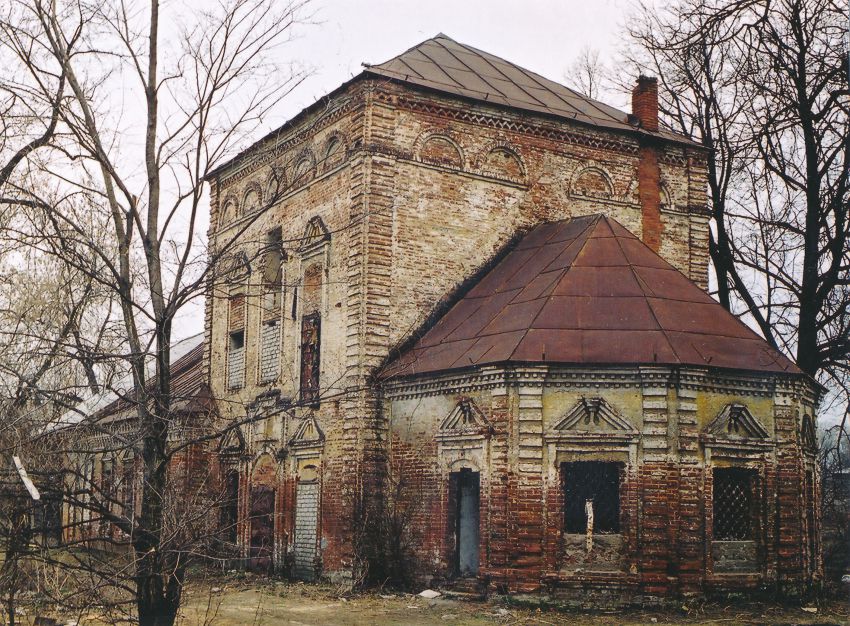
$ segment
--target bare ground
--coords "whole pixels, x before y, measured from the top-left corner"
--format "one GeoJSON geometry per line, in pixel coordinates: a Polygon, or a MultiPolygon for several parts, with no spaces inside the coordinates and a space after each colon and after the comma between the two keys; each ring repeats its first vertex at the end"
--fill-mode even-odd
{"type": "Polygon", "coordinates": [[[239,624],[342,625],[367,625],[371,626],[456,624],[471,625],[487,624],[534,625],[567,624],[612,626],[646,624],[752,624],[815,625],[850,624],[850,604],[845,601],[831,601],[805,605],[818,612],[805,611],[801,606],[777,606],[757,603],[709,604],[697,607],[684,606],[676,611],[644,611],[605,613],[567,612],[544,608],[540,609],[515,606],[501,598],[478,602],[441,598],[429,600],[410,594],[387,593],[365,593],[345,597],[333,586],[289,583],[261,583],[257,580],[246,579],[190,588],[181,617],[181,625],[212,624],[227,626],[239,624]]]}
{"type": "MultiPolygon", "coordinates": [[[[193,576],[184,593],[184,602],[179,621],[180,626],[291,625],[389,626],[394,625],[476,625],[491,624],[514,625],[549,625],[558,624],[608,626],[657,624],[730,625],[794,625],[825,626],[850,624],[850,599],[821,601],[817,603],[778,606],[764,603],[738,602],[683,605],[675,610],[652,610],[605,612],[563,611],[547,607],[538,608],[518,605],[515,601],[501,597],[479,602],[442,597],[430,600],[415,595],[392,592],[370,592],[350,595],[331,585],[277,582],[254,576],[202,576],[193,576]]],[[[59,625],[98,626],[125,622],[117,621],[96,610],[71,615],[61,609],[37,611],[30,607],[20,615],[22,624],[33,624],[37,615],[54,618],[59,625]]]]}

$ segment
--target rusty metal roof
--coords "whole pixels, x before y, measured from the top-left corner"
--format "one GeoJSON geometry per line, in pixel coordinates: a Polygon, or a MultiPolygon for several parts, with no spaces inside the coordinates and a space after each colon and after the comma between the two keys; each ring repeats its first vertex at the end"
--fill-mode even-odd
{"type": "Polygon", "coordinates": [[[801,373],[797,367],[696,285],[616,221],[603,215],[596,215],[543,224],[530,231],[518,244],[409,349],[387,367],[383,377],[406,376],[503,362],[618,365],[651,364],[691,365],[769,372],[801,373]]]}
{"type": "MultiPolygon", "coordinates": [[[[176,413],[207,413],[213,409],[214,403],[209,389],[204,380],[203,373],[203,363],[204,345],[202,341],[171,363],[171,385],[172,411],[176,413]]],[[[135,408],[133,400],[134,393],[130,391],[127,395],[110,403],[97,413],[101,417],[125,418],[132,415],[135,408]]],[[[148,380],[146,388],[153,390],[154,380],[148,380]]]]}
{"type": "MultiPolygon", "coordinates": [[[[638,128],[629,122],[626,113],[496,56],[456,41],[442,33],[379,65],[365,65],[365,74],[380,76],[466,98],[548,115],[606,128],[634,131],[638,128]]],[[[692,141],[684,136],[662,127],[655,135],[678,141],[692,141]]]]}

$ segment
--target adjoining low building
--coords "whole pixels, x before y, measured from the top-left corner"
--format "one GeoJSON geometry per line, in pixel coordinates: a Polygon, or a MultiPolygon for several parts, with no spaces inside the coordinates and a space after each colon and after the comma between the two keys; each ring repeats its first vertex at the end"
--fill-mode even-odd
{"type": "Polygon", "coordinates": [[[362,72],[211,174],[210,246],[219,258],[207,296],[204,365],[225,434],[218,456],[231,507],[225,512],[240,558],[247,566],[302,578],[360,576],[380,511],[397,499],[412,516],[403,567],[423,578],[466,579],[491,589],[608,593],[635,600],[715,589],[738,590],[774,585],[796,594],[821,577],[816,506],[819,480],[806,433],[813,431],[818,389],[791,364],[718,306],[707,294],[709,222],[705,149],[659,124],[656,80],[639,77],[629,115],[488,53],[438,35],[379,65],[367,65],[362,72]]]}
{"type": "MultiPolygon", "coordinates": [[[[58,450],[66,459],[63,473],[66,477],[64,504],[62,516],[63,541],[110,549],[123,545],[129,547],[130,530],[135,524],[145,478],[134,395],[130,380],[114,385],[115,389],[92,397],[61,419],[55,435],[58,450]]],[[[209,508],[221,506],[221,491],[215,464],[217,443],[208,437],[215,423],[216,406],[203,377],[203,335],[199,334],[177,343],[173,349],[169,446],[172,452],[168,467],[169,492],[166,506],[175,507],[169,518],[178,521],[197,535],[206,534],[213,541],[221,531],[218,518],[209,516],[209,508]]],[[[200,551],[198,545],[202,540],[197,538],[193,549],[200,551]]]]}
{"type": "Polygon", "coordinates": [[[791,363],[615,220],[599,215],[546,223],[532,230],[491,270],[470,285],[469,291],[385,372],[385,413],[388,424],[390,465],[406,489],[422,539],[414,553],[416,566],[428,577],[471,576],[492,587],[515,591],[546,590],[585,601],[600,594],[616,595],[623,601],[645,601],[647,597],[712,590],[780,588],[797,594],[820,577],[817,508],[817,471],[812,438],[817,387],[791,363]]]}

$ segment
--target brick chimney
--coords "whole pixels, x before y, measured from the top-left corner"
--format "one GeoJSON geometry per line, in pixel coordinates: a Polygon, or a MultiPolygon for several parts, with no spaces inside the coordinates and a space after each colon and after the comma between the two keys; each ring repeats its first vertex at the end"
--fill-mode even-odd
{"type": "MultiPolygon", "coordinates": [[[[659,148],[653,137],[643,136],[640,140],[638,171],[638,193],[641,207],[642,221],[642,241],[657,253],[660,249],[663,230],[660,211],[661,205],[659,154],[659,148]]],[[[638,121],[641,128],[647,131],[654,132],[659,130],[658,111],[658,86],[656,78],[640,75],[632,93],[632,114],[638,121]]]]}
{"type": "Polygon", "coordinates": [[[658,85],[657,78],[643,75],[640,75],[632,92],[632,114],[640,122],[640,127],[648,131],[654,132],[659,130],[658,111],[658,85]]]}

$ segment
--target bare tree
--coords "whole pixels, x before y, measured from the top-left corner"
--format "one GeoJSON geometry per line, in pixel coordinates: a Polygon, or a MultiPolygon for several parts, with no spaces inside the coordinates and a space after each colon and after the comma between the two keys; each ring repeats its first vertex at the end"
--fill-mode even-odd
{"type": "Polygon", "coordinates": [[[777,2],[734,0],[684,0],[663,11],[645,7],[631,24],[629,57],[640,67],[656,73],[663,79],[663,112],[676,129],[694,136],[709,149],[708,171],[714,224],[710,248],[721,303],[731,310],[740,302],[770,343],[794,355],[802,370],[822,380],[846,381],[850,351],[848,215],[850,156],[845,60],[842,50],[846,17],[841,6],[830,0],[784,0],[777,2]]]}
{"type": "Polygon", "coordinates": [[[73,322],[56,340],[82,363],[109,362],[130,375],[130,391],[121,391],[133,406],[134,438],[119,445],[135,448],[145,475],[133,520],[111,513],[110,495],[87,485],[70,495],[81,505],[97,510],[126,533],[133,550],[132,579],[138,618],[141,624],[172,624],[176,618],[190,549],[169,542],[174,523],[169,500],[168,465],[174,451],[170,443],[178,424],[171,372],[172,322],[179,311],[201,295],[229,247],[220,245],[207,259],[199,230],[205,202],[205,176],[231,155],[304,75],[277,58],[304,12],[305,1],[228,0],[203,11],[182,12],[179,6],[162,7],[157,0],[146,3],[74,3],[66,5],[38,0],[22,0],[7,7],[0,19],[2,57],[12,66],[2,90],[7,96],[3,125],[10,140],[0,185],[0,206],[32,208],[30,229],[8,229],[7,236],[25,246],[39,246],[63,266],[83,275],[115,305],[105,323],[117,332],[117,350],[93,345],[73,322]],[[19,125],[11,113],[29,108],[19,125]]]}
{"type": "Polygon", "coordinates": [[[565,74],[565,79],[579,90],[583,95],[595,99],[599,99],[606,85],[610,82],[607,75],[607,68],[600,58],[599,50],[586,46],[580,52],[578,56],[568,68],[565,74]]]}

